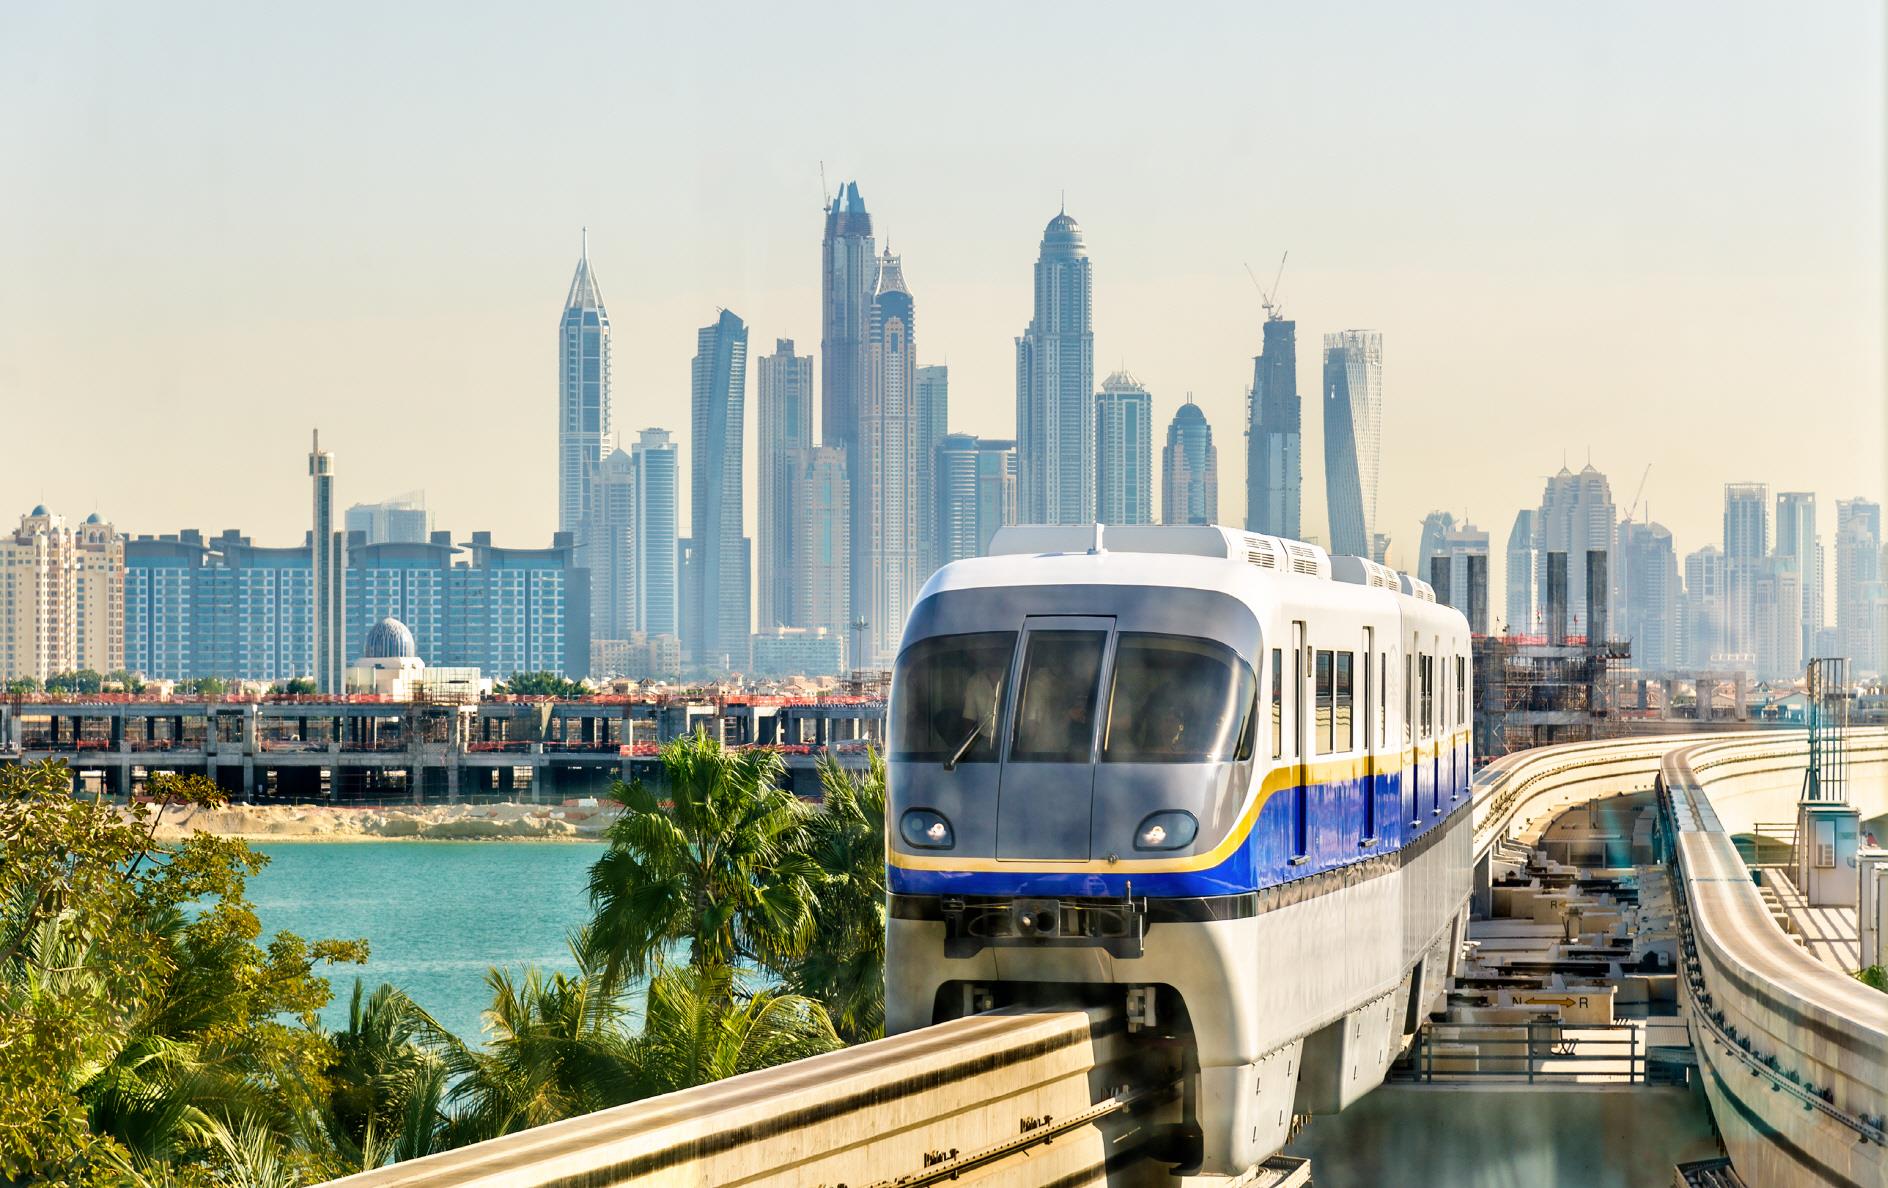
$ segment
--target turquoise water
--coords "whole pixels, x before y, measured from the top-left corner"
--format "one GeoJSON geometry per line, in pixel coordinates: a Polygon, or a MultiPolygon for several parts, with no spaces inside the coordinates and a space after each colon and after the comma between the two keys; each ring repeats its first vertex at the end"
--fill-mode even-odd
{"type": "Polygon", "coordinates": [[[530,963],[568,972],[574,969],[566,944],[568,933],[588,920],[587,874],[604,849],[596,844],[528,842],[272,842],[255,845],[271,862],[248,886],[265,936],[284,929],[308,938],[367,939],[373,952],[367,965],[327,967],[334,996],[322,1019],[330,1027],[344,1026],[355,975],[371,990],[385,980],[402,988],[450,1030],[475,1044],[480,1038],[480,1013],[491,999],[484,976],[491,965],[518,967],[530,963]]]}

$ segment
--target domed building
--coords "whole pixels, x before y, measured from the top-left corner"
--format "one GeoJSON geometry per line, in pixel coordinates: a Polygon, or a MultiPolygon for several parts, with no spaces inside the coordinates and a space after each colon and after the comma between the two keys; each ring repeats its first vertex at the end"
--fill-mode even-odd
{"type": "Polygon", "coordinates": [[[349,694],[373,695],[395,701],[428,700],[475,700],[490,687],[478,668],[429,668],[419,655],[414,633],[397,618],[385,617],[369,627],[364,637],[361,656],[346,670],[346,689],[349,694]]]}

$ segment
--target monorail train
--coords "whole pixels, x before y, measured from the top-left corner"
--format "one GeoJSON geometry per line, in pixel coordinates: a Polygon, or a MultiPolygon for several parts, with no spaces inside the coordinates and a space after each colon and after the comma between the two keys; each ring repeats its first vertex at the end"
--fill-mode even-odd
{"type": "Polygon", "coordinates": [[[1187,1151],[1178,1161],[1206,1174],[1237,1175],[1284,1145],[1294,1113],[1334,1112],[1376,1085],[1440,992],[1460,944],[1470,890],[1470,636],[1467,621],[1421,582],[1359,557],[1332,558],[1315,546],[1216,526],[1014,527],[997,532],[989,556],[947,564],[923,588],[907,624],[892,682],[889,763],[888,1031],[898,1033],[986,1007],[1069,992],[1120,997],[1131,1027],[1174,1026],[1189,1052],[1187,1151]]]}

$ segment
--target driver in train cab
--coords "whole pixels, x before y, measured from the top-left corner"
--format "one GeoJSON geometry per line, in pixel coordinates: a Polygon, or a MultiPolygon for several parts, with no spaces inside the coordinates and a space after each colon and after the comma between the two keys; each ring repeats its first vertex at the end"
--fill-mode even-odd
{"type": "Polygon", "coordinates": [[[965,684],[963,695],[962,725],[955,736],[961,738],[967,733],[974,733],[976,745],[989,746],[994,744],[999,687],[997,675],[987,670],[979,670],[971,674],[965,684]]]}
{"type": "Polygon", "coordinates": [[[1189,744],[1186,738],[1186,720],[1174,696],[1174,691],[1169,687],[1160,691],[1150,713],[1145,749],[1152,754],[1175,756],[1184,754],[1189,744]]]}

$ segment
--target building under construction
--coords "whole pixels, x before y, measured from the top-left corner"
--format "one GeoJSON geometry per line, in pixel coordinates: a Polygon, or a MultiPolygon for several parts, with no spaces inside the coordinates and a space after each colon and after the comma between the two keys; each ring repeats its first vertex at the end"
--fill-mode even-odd
{"type": "Polygon", "coordinates": [[[1544,570],[1546,636],[1474,636],[1475,710],[1475,747],[1478,763],[1524,748],[1602,738],[1618,732],[1611,702],[1614,665],[1630,657],[1630,641],[1608,638],[1608,555],[1596,548],[1585,555],[1588,635],[1568,634],[1569,555],[1564,552],[1546,552],[1544,570]]]}

